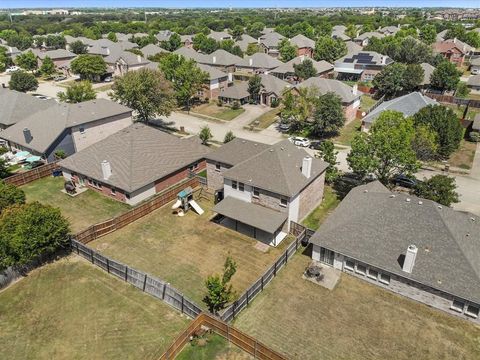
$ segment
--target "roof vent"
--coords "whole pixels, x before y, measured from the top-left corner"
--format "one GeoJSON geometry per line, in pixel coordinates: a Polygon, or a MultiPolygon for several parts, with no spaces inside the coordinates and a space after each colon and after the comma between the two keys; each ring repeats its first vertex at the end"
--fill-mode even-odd
{"type": "Polygon", "coordinates": [[[423,201],[418,201],[418,204],[421,205],[423,204],[423,201]]]}
{"type": "Polygon", "coordinates": [[[437,206],[438,209],[442,209],[442,206],[440,205],[437,206]]]}
{"type": "Polygon", "coordinates": [[[395,198],[396,197],[395,194],[391,194],[390,196],[389,194],[389,198],[395,198]]]}
{"type": "Polygon", "coordinates": [[[470,233],[468,233],[467,232],[466,237],[469,237],[470,235],[470,233]]]}
{"type": "Polygon", "coordinates": [[[104,180],[108,180],[109,178],[112,174],[111,167],[110,163],[106,160],[103,160],[101,164],[102,173],[103,177],[104,180]]]}
{"type": "Polygon", "coordinates": [[[368,189],[366,189],[365,188],[364,193],[368,193],[368,189]]]}
{"type": "Polygon", "coordinates": [[[31,142],[33,138],[31,134],[31,132],[29,128],[25,127],[23,130],[24,137],[25,141],[27,144],[31,142]]]}
{"type": "Polygon", "coordinates": [[[408,203],[412,200],[410,198],[406,198],[406,202],[408,203]]]}
{"type": "Polygon", "coordinates": [[[312,158],[309,156],[305,157],[304,156],[302,163],[302,173],[307,179],[310,178],[311,174],[312,164],[312,158]]]}
{"type": "Polygon", "coordinates": [[[475,221],[477,220],[473,217],[471,217],[470,219],[471,221],[475,221]]]}

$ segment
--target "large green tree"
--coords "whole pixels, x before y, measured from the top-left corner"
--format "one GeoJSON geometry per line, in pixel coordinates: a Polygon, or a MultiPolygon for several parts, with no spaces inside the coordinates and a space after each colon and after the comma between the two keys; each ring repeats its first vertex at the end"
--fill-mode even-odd
{"type": "Polygon", "coordinates": [[[124,76],[117,78],[112,88],[111,98],[135,110],[135,115],[138,121],[147,123],[156,116],[169,116],[175,105],[173,88],[171,82],[167,80],[161,71],[143,68],[139,70],[126,73],[124,76]]]}
{"type": "Polygon", "coordinates": [[[377,90],[378,97],[385,95],[388,99],[397,96],[403,92],[410,92],[416,89],[422,81],[424,76],[424,70],[419,64],[411,64],[407,65],[400,63],[394,63],[387,66],[373,79],[373,84],[377,90]]]}
{"type": "Polygon", "coordinates": [[[429,45],[435,42],[437,33],[436,28],[434,25],[430,24],[425,24],[420,30],[420,39],[425,43],[429,45]]]}
{"type": "Polygon", "coordinates": [[[314,105],[313,117],[312,132],[314,135],[321,136],[328,134],[336,133],[345,123],[345,118],[341,98],[336,94],[332,92],[325,93],[326,94],[319,96],[314,105]]]}
{"type": "Polygon", "coordinates": [[[445,206],[449,206],[453,203],[458,203],[459,201],[458,193],[455,191],[456,187],[455,178],[442,175],[434,175],[434,176],[419,183],[415,189],[415,195],[420,197],[434,201],[445,206]]]}
{"type": "Polygon", "coordinates": [[[78,55],[85,54],[87,53],[87,48],[89,47],[82,42],[83,41],[77,40],[69,44],[70,51],[78,55]]]}
{"type": "Polygon", "coordinates": [[[457,68],[455,64],[448,61],[443,61],[436,67],[432,74],[430,80],[432,88],[433,87],[440,90],[447,91],[455,90],[459,82],[462,73],[457,68]]]}
{"type": "Polygon", "coordinates": [[[56,71],[54,62],[53,61],[49,56],[46,56],[43,60],[40,69],[39,69],[42,74],[47,75],[52,75],[56,71]]]}
{"type": "Polygon", "coordinates": [[[262,80],[260,76],[259,75],[255,75],[249,79],[248,84],[248,91],[251,97],[255,102],[259,102],[259,95],[262,88],[262,80]]]}
{"type": "Polygon", "coordinates": [[[104,60],[101,56],[95,55],[86,54],[82,54],[75,58],[71,63],[71,69],[73,73],[80,75],[81,79],[86,79],[92,81],[97,79],[106,73],[107,66],[104,60]]]}
{"type": "Polygon", "coordinates": [[[9,83],[9,89],[22,92],[35,91],[38,87],[38,82],[33,74],[22,71],[17,71],[12,74],[9,83]]]}
{"type": "Polygon", "coordinates": [[[297,56],[297,47],[291,44],[289,40],[287,39],[282,39],[279,45],[279,49],[280,57],[283,62],[287,62],[291,60],[297,56]]]}
{"type": "Polygon", "coordinates": [[[328,184],[332,184],[339,176],[339,171],[336,166],[337,164],[337,156],[338,152],[335,149],[334,143],[331,141],[323,141],[320,145],[320,150],[319,148],[318,156],[324,161],[328,163],[328,165],[325,176],[325,180],[328,184]]]}
{"type": "Polygon", "coordinates": [[[27,51],[27,52],[21,54],[16,57],[15,60],[16,64],[20,67],[26,71],[33,71],[37,69],[38,65],[38,63],[36,55],[31,51],[27,51]]]}
{"type": "Polygon", "coordinates": [[[344,42],[338,39],[334,39],[329,36],[323,36],[318,39],[315,46],[314,58],[318,61],[323,60],[332,63],[336,60],[347,54],[347,48],[344,42]]]}
{"type": "Polygon", "coordinates": [[[78,103],[90,100],[96,99],[96,93],[92,86],[91,82],[87,80],[83,80],[85,81],[76,82],[71,85],[67,88],[66,92],[59,92],[57,95],[61,102],[78,103]]]}
{"type": "Polygon", "coordinates": [[[317,75],[317,70],[314,68],[313,63],[310,59],[306,59],[299,64],[293,64],[295,75],[298,79],[305,80],[306,80],[317,75]]]}

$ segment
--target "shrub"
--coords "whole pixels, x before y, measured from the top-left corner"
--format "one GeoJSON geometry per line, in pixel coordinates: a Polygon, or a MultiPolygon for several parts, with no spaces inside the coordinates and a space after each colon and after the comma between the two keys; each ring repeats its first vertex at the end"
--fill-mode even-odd
{"type": "Polygon", "coordinates": [[[238,101],[234,101],[231,107],[233,110],[237,110],[240,109],[240,103],[238,101]]]}
{"type": "Polygon", "coordinates": [[[218,107],[222,107],[223,105],[223,103],[221,99],[218,99],[216,104],[217,104],[218,107]]]}
{"type": "Polygon", "coordinates": [[[472,130],[469,134],[469,140],[473,142],[479,142],[480,140],[480,133],[473,131],[472,130]]]}

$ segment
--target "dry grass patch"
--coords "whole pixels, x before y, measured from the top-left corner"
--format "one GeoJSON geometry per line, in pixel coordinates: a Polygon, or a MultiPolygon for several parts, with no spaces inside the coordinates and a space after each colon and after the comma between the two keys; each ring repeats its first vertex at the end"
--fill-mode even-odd
{"type": "Polygon", "coordinates": [[[453,167],[464,169],[471,169],[475,156],[476,148],[477,144],[473,142],[462,140],[459,149],[452,154],[448,160],[448,164],[453,167]]]}
{"type": "Polygon", "coordinates": [[[343,273],[337,287],[331,291],[301,278],[302,273],[310,261],[308,256],[297,254],[269,285],[235,321],[234,326],[256,338],[276,350],[284,353],[291,359],[313,360],[364,359],[374,360],[395,359],[416,359],[429,360],[448,359],[457,360],[478,359],[480,354],[480,327],[392,293],[343,273]]]}
{"type": "Polygon", "coordinates": [[[259,129],[265,129],[277,121],[282,109],[280,108],[275,108],[263,114],[257,118],[252,121],[249,125],[259,129]]]}

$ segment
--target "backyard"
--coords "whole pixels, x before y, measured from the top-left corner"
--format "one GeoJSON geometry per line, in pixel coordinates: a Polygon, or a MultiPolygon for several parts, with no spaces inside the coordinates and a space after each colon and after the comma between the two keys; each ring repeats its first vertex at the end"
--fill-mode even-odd
{"type": "Polygon", "coordinates": [[[63,177],[49,177],[37,180],[21,187],[25,193],[28,202],[37,201],[60,208],[63,215],[70,221],[72,232],[77,232],[86,228],[91,225],[111,218],[129,210],[131,207],[126,204],[110,199],[92,190],[89,190],[74,197],[72,197],[62,192],[64,181],[63,177]]]}
{"type": "Polygon", "coordinates": [[[10,287],[0,292],[0,337],[2,341],[0,352],[0,359],[109,359],[157,359],[168,347],[180,332],[188,326],[189,320],[161,301],[147,295],[132,286],[115,279],[102,270],[75,256],[70,256],[32,271],[28,276],[10,287]]]}
{"type": "Polygon", "coordinates": [[[173,215],[169,205],[157,210],[120,230],[89,243],[90,246],[115,259],[165,280],[171,284],[199,305],[204,306],[202,300],[206,293],[204,282],[207,276],[222,272],[226,257],[230,255],[237,262],[237,272],[233,277],[232,281],[234,289],[239,295],[249,287],[273,262],[286,246],[287,239],[277,248],[267,247],[266,252],[256,248],[257,241],[241,234],[210,221],[213,214],[211,210],[214,202],[204,199],[196,201],[206,212],[200,216],[192,211],[187,212],[183,218],[173,215]]]}
{"type": "Polygon", "coordinates": [[[359,119],[354,119],[340,129],[339,134],[335,137],[331,139],[334,143],[340,144],[343,145],[350,146],[353,139],[359,132],[360,134],[361,120],[359,119]]]}
{"type": "Polygon", "coordinates": [[[176,358],[176,360],[226,360],[224,359],[233,360],[248,360],[254,358],[236,346],[230,343],[220,335],[214,333],[212,334],[207,334],[198,339],[186,344],[183,350],[176,358]]]}
{"type": "Polygon", "coordinates": [[[234,326],[276,350],[286,354],[291,359],[371,359],[391,359],[394,353],[396,360],[405,359],[454,359],[458,360],[477,359],[480,353],[480,327],[394,294],[343,273],[339,282],[334,290],[330,291],[300,277],[311,260],[308,255],[297,254],[269,285],[234,322],[234,326]]]}
{"type": "Polygon", "coordinates": [[[191,109],[191,112],[206,116],[213,117],[217,119],[229,121],[235,118],[241,114],[245,111],[243,108],[233,109],[231,107],[224,105],[219,107],[216,102],[211,102],[206,104],[198,105],[191,109]]]}

